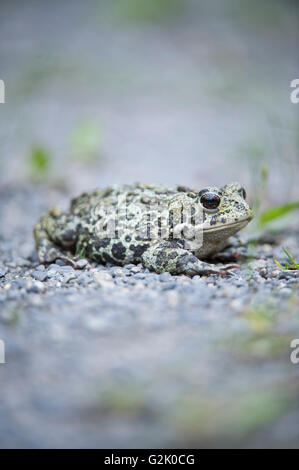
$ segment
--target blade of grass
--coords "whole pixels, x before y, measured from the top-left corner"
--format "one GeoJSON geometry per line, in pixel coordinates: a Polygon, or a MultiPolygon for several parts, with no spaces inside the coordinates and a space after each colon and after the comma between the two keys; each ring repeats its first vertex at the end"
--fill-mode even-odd
{"type": "Polygon", "coordinates": [[[273,259],[276,264],[277,265],[283,270],[288,269],[284,267],[277,261],[277,260],[273,254],[273,259]]]}
{"type": "Polygon", "coordinates": [[[295,201],[284,205],[282,206],[278,206],[271,208],[267,210],[262,213],[259,219],[259,225],[262,226],[273,220],[283,216],[290,212],[294,210],[299,209],[299,201],[295,201]]]}
{"type": "Polygon", "coordinates": [[[280,264],[277,260],[273,254],[273,259],[276,264],[277,265],[283,270],[299,270],[299,264],[295,262],[291,255],[288,252],[284,247],[283,250],[291,262],[293,264],[288,265],[286,262],[285,267],[280,264]]]}
{"type": "Polygon", "coordinates": [[[292,264],[298,268],[299,268],[299,264],[294,261],[294,260],[285,248],[283,248],[283,250],[288,257],[292,263],[292,264]]]}

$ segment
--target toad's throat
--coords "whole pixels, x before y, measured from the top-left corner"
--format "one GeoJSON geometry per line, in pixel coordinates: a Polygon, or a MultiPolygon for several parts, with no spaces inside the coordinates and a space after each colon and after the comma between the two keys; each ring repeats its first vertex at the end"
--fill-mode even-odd
{"type": "Polygon", "coordinates": [[[238,231],[242,228],[246,226],[252,218],[252,216],[248,216],[233,222],[229,223],[223,223],[218,225],[208,226],[205,224],[193,225],[186,223],[178,224],[174,229],[174,237],[182,236],[187,239],[191,239],[204,233],[207,233],[231,230],[238,231]]]}
{"type": "Polygon", "coordinates": [[[221,224],[213,226],[206,226],[202,225],[201,228],[204,232],[214,232],[228,228],[232,227],[237,228],[239,230],[244,227],[252,220],[253,216],[247,216],[234,222],[221,224]]]}

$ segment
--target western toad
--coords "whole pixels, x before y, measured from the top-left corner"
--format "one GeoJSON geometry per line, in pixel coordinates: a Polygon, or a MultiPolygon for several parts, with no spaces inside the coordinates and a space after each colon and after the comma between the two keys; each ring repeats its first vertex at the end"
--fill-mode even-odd
{"type": "Polygon", "coordinates": [[[222,273],[233,266],[219,268],[202,260],[223,249],[227,244],[227,239],[246,226],[253,216],[252,211],[245,200],[245,191],[239,183],[230,183],[221,188],[207,187],[199,191],[180,186],[173,188],[145,184],[117,185],[83,194],[72,200],[69,211],[63,212],[53,209],[46,213],[34,227],[34,234],[40,263],[50,263],[59,258],[75,265],[75,260],[82,256],[104,264],[108,262],[117,265],[124,265],[130,263],[142,263],[144,267],[157,272],[167,271],[174,274],[184,273],[191,276],[197,274],[222,273]]]}

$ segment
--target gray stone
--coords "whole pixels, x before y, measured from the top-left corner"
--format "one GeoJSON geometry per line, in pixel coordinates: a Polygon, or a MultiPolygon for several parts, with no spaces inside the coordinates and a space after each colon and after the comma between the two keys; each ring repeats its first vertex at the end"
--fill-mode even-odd
{"type": "Polygon", "coordinates": [[[41,281],[29,282],[31,281],[27,282],[26,289],[28,293],[39,293],[44,291],[45,290],[45,286],[41,281]]]}
{"type": "Polygon", "coordinates": [[[33,271],[32,273],[32,277],[37,280],[43,282],[48,278],[48,273],[45,271],[33,271]]]}
{"type": "Polygon", "coordinates": [[[177,283],[173,281],[171,282],[169,282],[165,281],[165,283],[162,287],[162,290],[171,290],[176,288],[177,287],[177,283]]]}
{"type": "Polygon", "coordinates": [[[45,269],[46,269],[44,265],[40,264],[36,266],[36,271],[45,271],[45,269]]]}
{"type": "Polygon", "coordinates": [[[59,265],[60,266],[66,266],[66,264],[63,260],[59,259],[58,258],[55,262],[55,264],[59,265]]]}
{"type": "Polygon", "coordinates": [[[283,296],[288,296],[292,294],[293,292],[291,288],[290,288],[284,287],[286,288],[282,288],[280,291],[280,294],[283,296]]]}
{"type": "Polygon", "coordinates": [[[138,273],[134,274],[134,278],[137,279],[145,279],[146,276],[145,273],[140,272],[136,272],[138,273]]]}
{"type": "Polygon", "coordinates": [[[159,275],[159,280],[162,282],[166,282],[171,280],[172,278],[171,274],[167,272],[165,272],[159,275]]]}
{"type": "Polygon", "coordinates": [[[0,278],[4,277],[8,271],[8,270],[5,266],[4,268],[0,268],[0,278]]]}
{"type": "Polygon", "coordinates": [[[89,284],[91,281],[91,280],[90,276],[86,273],[82,273],[78,276],[77,281],[79,285],[81,285],[85,286],[89,284]]]}
{"type": "Polygon", "coordinates": [[[123,267],[126,269],[131,270],[131,269],[136,267],[136,265],[132,264],[128,264],[123,267]]]}
{"type": "Polygon", "coordinates": [[[82,269],[86,267],[88,263],[88,260],[84,259],[81,259],[77,261],[76,264],[76,265],[78,269],[82,269]]]}

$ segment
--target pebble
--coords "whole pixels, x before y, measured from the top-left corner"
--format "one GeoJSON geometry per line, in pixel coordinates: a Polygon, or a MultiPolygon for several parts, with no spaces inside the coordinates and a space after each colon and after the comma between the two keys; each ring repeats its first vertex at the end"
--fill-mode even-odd
{"type": "Polygon", "coordinates": [[[76,279],[76,277],[77,277],[75,272],[67,272],[63,273],[63,280],[66,284],[67,283],[71,280],[76,279]]]}
{"type": "Polygon", "coordinates": [[[4,277],[8,271],[8,269],[6,268],[1,268],[0,271],[0,278],[4,277]]]}
{"type": "Polygon", "coordinates": [[[124,275],[128,277],[132,275],[131,271],[129,269],[125,268],[123,270],[124,275]]]}
{"type": "Polygon", "coordinates": [[[75,270],[72,266],[68,265],[64,265],[66,266],[59,266],[59,272],[63,273],[67,272],[71,272],[74,273],[75,271],[75,270]]]}
{"type": "Polygon", "coordinates": [[[78,269],[83,269],[87,266],[88,262],[88,260],[84,259],[80,259],[80,260],[76,262],[76,265],[78,269]]]}
{"type": "Polygon", "coordinates": [[[104,272],[94,272],[93,275],[93,277],[96,282],[107,281],[112,281],[112,278],[111,274],[104,272]]]}
{"type": "Polygon", "coordinates": [[[103,272],[95,272],[93,275],[93,279],[95,283],[101,287],[106,288],[110,288],[114,285],[112,276],[111,275],[111,274],[103,272]]]}
{"type": "Polygon", "coordinates": [[[14,282],[14,284],[17,288],[21,289],[22,288],[26,285],[26,280],[22,278],[16,278],[14,282]]]}
{"type": "Polygon", "coordinates": [[[134,274],[139,273],[141,271],[141,267],[137,265],[135,267],[134,265],[131,269],[130,267],[130,271],[134,274]]]}
{"type": "Polygon", "coordinates": [[[279,276],[280,272],[278,269],[273,269],[271,275],[272,277],[276,277],[279,276]]]}
{"type": "Polygon", "coordinates": [[[47,276],[50,280],[52,278],[56,278],[58,276],[58,272],[52,269],[47,272],[47,276]]]}
{"type": "Polygon", "coordinates": [[[283,287],[280,291],[280,294],[284,296],[288,296],[292,294],[293,293],[292,289],[286,287],[284,289],[283,287]]]}
{"type": "Polygon", "coordinates": [[[114,277],[121,277],[125,276],[125,272],[123,271],[126,271],[122,268],[118,267],[113,267],[109,269],[110,274],[114,277]]]}
{"type": "Polygon", "coordinates": [[[60,266],[66,266],[66,264],[63,260],[59,259],[58,258],[55,262],[55,264],[59,265],[60,266]]]}
{"type": "Polygon", "coordinates": [[[268,262],[267,260],[260,259],[258,260],[250,261],[248,264],[249,268],[253,270],[264,268],[267,266],[268,262]]]}
{"type": "Polygon", "coordinates": [[[137,279],[145,279],[146,276],[145,273],[140,272],[136,272],[138,273],[134,274],[134,278],[137,279]]]}
{"type": "Polygon", "coordinates": [[[38,281],[32,282],[30,281],[26,283],[26,289],[28,293],[39,293],[44,291],[45,290],[45,286],[42,282],[38,281]]]}
{"type": "Polygon", "coordinates": [[[42,282],[46,281],[48,277],[48,273],[45,271],[41,271],[35,270],[37,271],[33,271],[31,275],[35,279],[42,282]]]}
{"type": "Polygon", "coordinates": [[[46,269],[44,265],[41,264],[36,267],[36,271],[45,271],[45,269],[46,269]]]}
{"type": "Polygon", "coordinates": [[[82,273],[78,276],[77,281],[79,285],[87,286],[91,281],[91,279],[89,275],[85,273],[82,273]]]}
{"type": "Polygon", "coordinates": [[[172,278],[171,274],[167,272],[166,272],[159,274],[159,281],[164,282],[170,281],[172,278]]]}
{"type": "Polygon", "coordinates": [[[14,290],[12,289],[8,291],[7,295],[7,299],[10,300],[15,300],[19,298],[20,296],[20,294],[18,290],[14,290]]]}
{"type": "Polygon", "coordinates": [[[166,280],[165,284],[162,285],[162,290],[171,290],[176,288],[177,287],[177,283],[175,282],[167,282],[166,280]]]}
{"type": "Polygon", "coordinates": [[[31,267],[32,264],[31,261],[27,260],[28,259],[19,258],[16,263],[17,266],[24,267],[31,267]]]}
{"type": "Polygon", "coordinates": [[[60,265],[54,264],[50,264],[48,267],[48,271],[51,271],[58,272],[60,268],[60,265]]]}
{"type": "Polygon", "coordinates": [[[298,277],[299,279],[299,270],[297,271],[287,270],[283,270],[279,275],[279,279],[285,279],[294,278],[298,277]]]}

